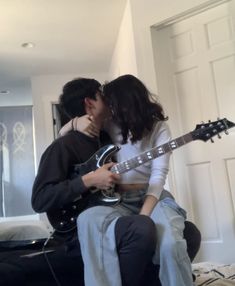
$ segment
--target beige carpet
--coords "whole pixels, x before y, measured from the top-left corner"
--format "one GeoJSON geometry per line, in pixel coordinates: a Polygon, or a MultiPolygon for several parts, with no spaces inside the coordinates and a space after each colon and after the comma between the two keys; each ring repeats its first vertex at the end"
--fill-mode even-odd
{"type": "Polygon", "coordinates": [[[227,265],[215,263],[207,262],[202,262],[204,263],[199,263],[193,264],[193,272],[196,277],[196,286],[207,286],[205,285],[214,286],[235,286],[235,264],[231,264],[227,265]]]}

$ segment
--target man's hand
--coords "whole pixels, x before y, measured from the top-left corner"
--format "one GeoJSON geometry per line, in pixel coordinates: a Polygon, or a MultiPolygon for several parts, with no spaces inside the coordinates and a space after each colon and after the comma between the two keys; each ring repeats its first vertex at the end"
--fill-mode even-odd
{"type": "Polygon", "coordinates": [[[102,189],[106,190],[113,186],[115,184],[119,182],[120,178],[121,177],[117,174],[112,173],[110,170],[111,167],[115,165],[116,164],[112,162],[104,165],[100,168],[93,172],[91,172],[83,176],[82,177],[83,182],[86,187],[88,188],[93,187],[97,187],[98,189],[102,189]]]}

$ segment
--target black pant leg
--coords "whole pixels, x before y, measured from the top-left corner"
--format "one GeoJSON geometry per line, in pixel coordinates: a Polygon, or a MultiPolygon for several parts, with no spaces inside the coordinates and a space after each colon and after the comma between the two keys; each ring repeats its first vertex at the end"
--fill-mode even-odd
{"type": "Polygon", "coordinates": [[[133,215],[119,218],[116,223],[115,232],[116,241],[119,258],[120,268],[122,279],[122,286],[138,286],[142,285],[141,281],[147,266],[151,260],[155,249],[156,243],[156,233],[155,226],[153,222],[149,217],[142,215],[133,215]]]}
{"type": "Polygon", "coordinates": [[[47,260],[43,253],[35,256],[26,256],[29,254],[34,254],[42,249],[27,251],[29,250],[11,251],[0,254],[0,285],[5,286],[59,286],[57,285],[66,286],[84,286],[83,267],[82,257],[78,255],[68,255],[68,254],[64,246],[55,248],[55,251],[47,253],[47,260]],[[56,278],[59,282],[59,284],[57,284],[52,272],[53,271],[56,278]]]}
{"type": "MultiPolygon", "coordinates": [[[[187,250],[190,260],[193,261],[200,247],[201,239],[201,234],[197,227],[191,222],[189,221],[185,221],[184,237],[186,241],[187,245],[187,250]]],[[[142,286],[161,286],[161,284],[159,278],[157,274],[159,271],[159,265],[154,265],[151,261],[148,265],[144,274],[142,286]]]]}
{"type": "Polygon", "coordinates": [[[196,225],[189,221],[185,221],[184,237],[187,243],[187,249],[190,260],[193,261],[196,255],[199,250],[201,242],[201,234],[199,230],[196,226],[196,225]]]}

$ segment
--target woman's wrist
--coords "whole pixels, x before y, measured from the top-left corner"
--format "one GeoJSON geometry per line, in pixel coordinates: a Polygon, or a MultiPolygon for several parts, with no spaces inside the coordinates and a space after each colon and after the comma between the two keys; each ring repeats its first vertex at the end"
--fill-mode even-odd
{"type": "Polygon", "coordinates": [[[60,129],[59,134],[60,136],[64,136],[66,134],[70,131],[73,130],[73,119],[71,120],[67,123],[60,129]]]}

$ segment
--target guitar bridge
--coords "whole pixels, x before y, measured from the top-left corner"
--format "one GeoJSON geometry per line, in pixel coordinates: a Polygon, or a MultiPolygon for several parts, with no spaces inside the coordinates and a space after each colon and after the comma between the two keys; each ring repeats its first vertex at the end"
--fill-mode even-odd
{"type": "Polygon", "coordinates": [[[102,190],[101,193],[100,200],[106,204],[107,205],[112,205],[116,204],[115,205],[119,203],[121,199],[121,197],[119,193],[115,192],[112,190],[113,191],[107,190],[108,191],[102,190]]]}

